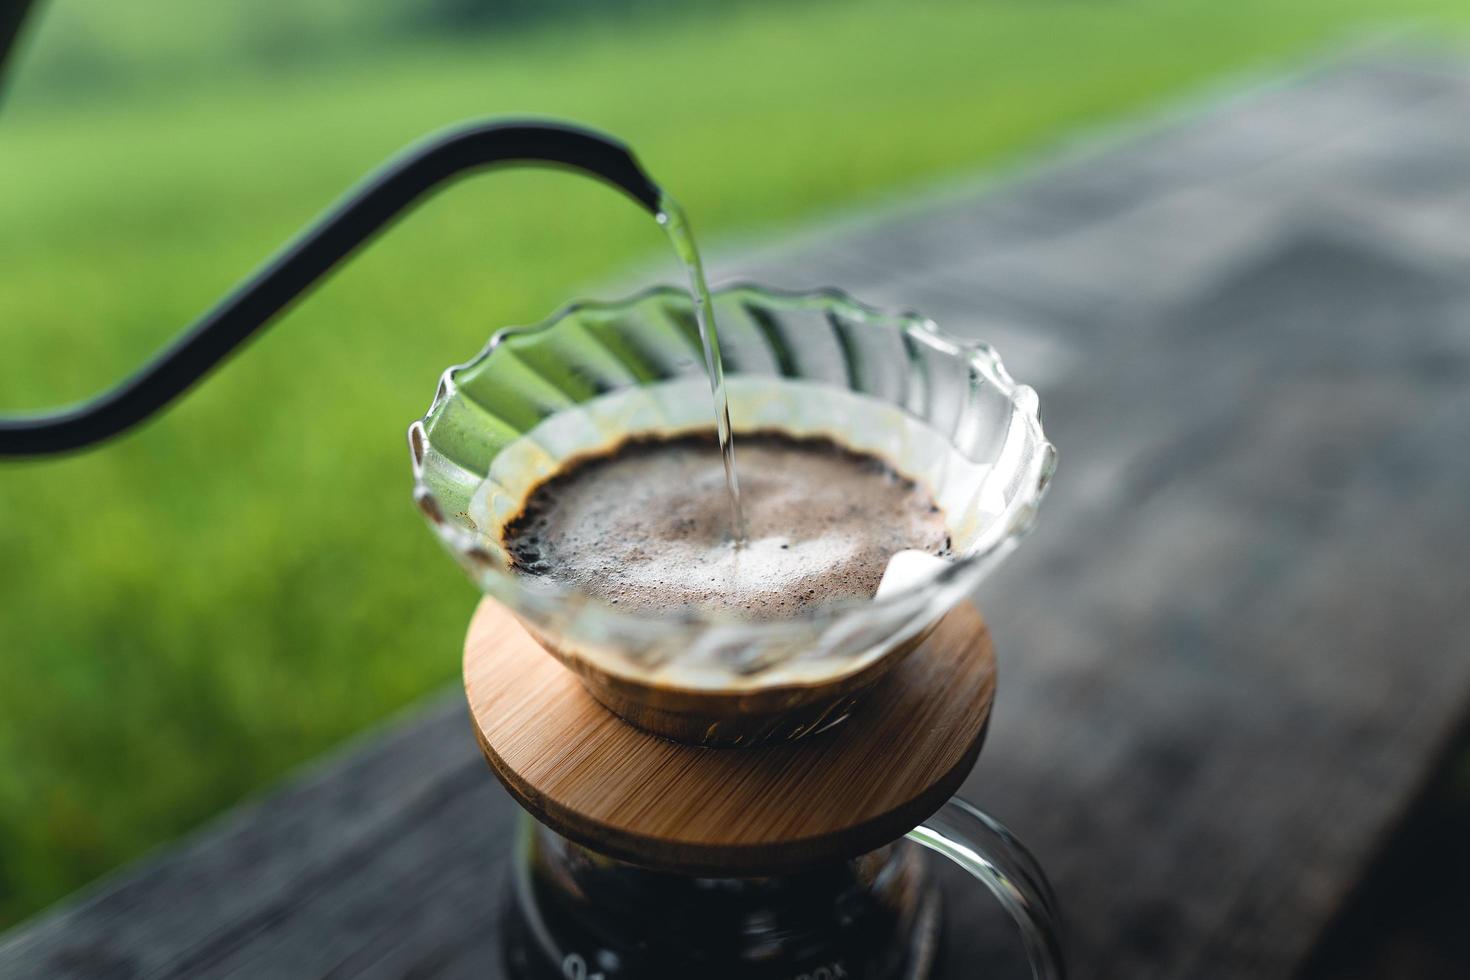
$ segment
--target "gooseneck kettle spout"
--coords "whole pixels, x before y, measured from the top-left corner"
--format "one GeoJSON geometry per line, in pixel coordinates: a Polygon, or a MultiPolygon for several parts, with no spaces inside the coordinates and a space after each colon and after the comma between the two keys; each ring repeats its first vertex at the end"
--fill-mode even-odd
{"type": "Polygon", "coordinates": [[[439,186],[464,173],[494,165],[517,164],[562,166],[603,180],[622,190],[656,216],[660,211],[660,191],[623,144],[603,134],[563,124],[514,121],[472,125],[444,133],[408,149],[362,183],[215,306],[132,377],[82,405],[34,416],[0,417],[0,457],[39,456],[83,448],[119,434],[165,407],[386,225],[439,186]]]}
{"type": "MultiPolygon", "coordinates": [[[[534,121],[505,121],[471,125],[444,133],[406,150],[364,181],[179,336],[132,377],[83,404],[42,414],[0,418],[0,457],[42,456],[87,447],[123,432],[165,407],[396,217],[448,181],[470,171],[503,164],[555,165],[582,172],[618,187],[657,216],[662,193],[623,144],[603,134],[563,124],[534,121]]],[[[0,4],[0,80],[32,1],[0,4]]]]}

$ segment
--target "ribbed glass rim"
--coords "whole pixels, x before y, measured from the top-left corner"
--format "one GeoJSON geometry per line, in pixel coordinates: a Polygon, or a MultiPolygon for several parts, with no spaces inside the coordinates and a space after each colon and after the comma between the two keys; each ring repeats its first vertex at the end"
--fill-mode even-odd
{"type": "Polygon", "coordinates": [[[791,618],[756,622],[716,611],[685,609],[657,619],[627,612],[572,587],[540,579],[531,580],[504,567],[480,544],[479,535],[450,520],[425,479],[425,459],[432,446],[427,427],[457,392],[457,375],[480,366],[508,339],[547,332],[568,319],[587,314],[622,315],[655,301],[693,302],[687,289],[667,284],[649,287],[620,300],[575,300],[537,323],[500,328],[473,358],[445,369],[427,412],[408,427],[408,438],[414,482],[413,499],[445,546],[476,574],[482,590],[515,606],[519,597],[537,606],[560,601],[611,624],[646,629],[651,623],[674,629],[738,627],[744,635],[768,638],[826,627],[859,611],[892,611],[926,598],[968,590],[1031,529],[1056,466],[1056,450],[1044,435],[1036,391],[1012,379],[997,351],[988,343],[956,337],[941,330],[933,320],[915,311],[888,313],[857,300],[833,286],[801,291],[773,288],[746,281],[733,281],[711,291],[716,307],[722,297],[740,296],[779,310],[837,312],[855,322],[896,329],[937,352],[967,362],[973,380],[977,375],[1009,400],[1037,447],[1019,478],[1015,499],[997,519],[998,533],[986,532],[984,543],[967,556],[952,561],[930,580],[879,599],[838,601],[813,608],[791,618]]]}

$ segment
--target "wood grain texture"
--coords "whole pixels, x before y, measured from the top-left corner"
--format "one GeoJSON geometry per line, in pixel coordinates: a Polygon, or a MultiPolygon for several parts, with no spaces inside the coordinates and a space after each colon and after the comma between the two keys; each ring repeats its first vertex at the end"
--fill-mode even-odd
{"type": "MultiPolygon", "coordinates": [[[[712,267],[796,288],[836,283],[873,304],[922,309],[946,329],[995,342],[1016,377],[1036,384],[1062,463],[1037,529],[982,593],[1005,676],[983,755],[961,792],[1012,826],[1044,863],[1062,902],[1076,978],[1292,978],[1415,801],[1470,709],[1470,277],[1470,69],[1461,63],[1378,54],[1269,86],[998,185],[993,182],[784,240],[779,250],[712,267]]],[[[0,977],[500,977],[494,912],[517,806],[486,771],[457,689],[422,713],[0,939],[0,977]]],[[[950,898],[943,978],[966,980],[1007,955],[1008,926],[958,891],[950,898]]]]}
{"type": "Polygon", "coordinates": [[[800,741],[743,749],[710,749],[676,743],[638,729],[609,712],[502,607],[486,598],[477,610],[465,640],[464,681],[471,716],[486,759],[511,793],[532,814],[561,833],[602,853],[656,868],[729,876],[776,873],[860,854],[896,840],[940,807],[966,777],[981,747],[995,691],[995,657],[984,622],[971,604],[957,606],[919,647],[871,689],[844,723],[800,741]]]}

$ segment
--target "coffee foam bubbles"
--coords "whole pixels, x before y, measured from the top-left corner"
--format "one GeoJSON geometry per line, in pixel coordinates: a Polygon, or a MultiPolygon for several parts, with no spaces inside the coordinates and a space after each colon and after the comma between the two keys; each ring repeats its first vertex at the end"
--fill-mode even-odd
{"type": "Polygon", "coordinates": [[[949,539],[943,514],[923,487],[897,473],[884,460],[840,447],[827,439],[746,433],[738,445],[738,461],[745,490],[748,542],[738,550],[729,543],[723,475],[713,439],[707,436],[629,441],[607,454],[578,459],[533,490],[521,515],[506,527],[505,542],[516,569],[565,584],[626,610],[653,617],[693,607],[759,620],[788,618],[825,602],[873,598],[894,554],[914,550],[931,556],[946,553],[949,539]]]}

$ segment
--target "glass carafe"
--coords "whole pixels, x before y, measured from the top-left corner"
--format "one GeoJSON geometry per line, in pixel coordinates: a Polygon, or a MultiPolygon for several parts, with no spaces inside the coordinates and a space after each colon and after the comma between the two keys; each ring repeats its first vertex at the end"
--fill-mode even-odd
{"type": "Polygon", "coordinates": [[[1034,978],[1063,977],[1053,899],[1040,867],[1006,829],[957,797],[902,840],[847,861],[773,877],[715,878],[648,869],[607,857],[566,839],[525,816],[504,917],[504,954],[508,973],[519,980],[616,980],[685,977],[718,980],[940,980],[933,972],[942,928],[964,929],[965,923],[945,919],[926,849],[954,862],[970,874],[974,887],[987,889],[1016,921],[1034,978]]]}

